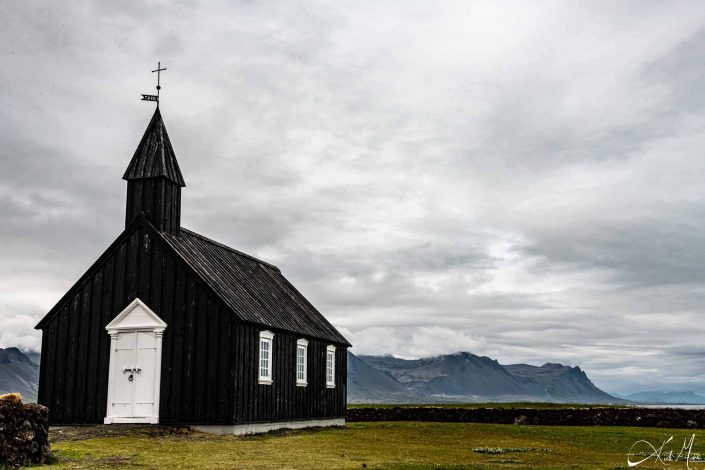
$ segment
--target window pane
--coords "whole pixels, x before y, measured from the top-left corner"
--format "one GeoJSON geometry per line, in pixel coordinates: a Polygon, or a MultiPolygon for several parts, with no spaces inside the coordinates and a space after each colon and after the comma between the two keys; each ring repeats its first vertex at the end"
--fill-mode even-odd
{"type": "Polygon", "coordinates": [[[260,339],[260,368],[259,373],[261,378],[267,378],[267,379],[271,377],[270,368],[270,353],[271,341],[267,339],[260,339]]]}
{"type": "Polygon", "coordinates": [[[301,346],[297,346],[296,374],[297,381],[301,382],[305,382],[306,377],[305,376],[305,370],[306,348],[301,346]]]}
{"type": "Polygon", "coordinates": [[[334,358],[334,354],[331,352],[327,352],[326,357],[326,380],[327,384],[334,384],[334,376],[333,372],[334,362],[333,364],[334,358]]]}

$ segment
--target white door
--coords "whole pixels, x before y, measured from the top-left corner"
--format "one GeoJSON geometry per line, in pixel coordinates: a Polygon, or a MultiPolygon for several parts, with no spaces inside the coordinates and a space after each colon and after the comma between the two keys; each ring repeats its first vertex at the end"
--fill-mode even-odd
{"type": "Polygon", "coordinates": [[[137,298],[106,327],[111,337],[111,344],[108,386],[108,399],[105,423],[158,423],[161,364],[161,348],[163,332],[167,325],[137,298]]]}
{"type": "Polygon", "coordinates": [[[130,371],[135,361],[135,345],[137,333],[129,333],[125,332],[117,334],[117,340],[113,343],[115,346],[113,356],[114,360],[111,364],[112,374],[114,378],[113,383],[111,384],[113,400],[112,401],[112,410],[108,410],[108,415],[117,418],[133,418],[133,401],[134,391],[133,382],[130,377],[130,371]]]}
{"type": "Polygon", "coordinates": [[[134,332],[118,332],[114,356],[115,360],[113,365],[113,405],[112,416],[114,422],[125,418],[132,422],[137,422],[139,418],[144,418],[141,422],[150,422],[152,416],[158,416],[158,410],[155,410],[155,393],[159,393],[155,388],[155,382],[157,342],[154,332],[138,331],[134,332]]]}
{"type": "Polygon", "coordinates": [[[133,418],[158,416],[159,409],[155,409],[156,396],[160,391],[155,387],[156,381],[155,373],[157,369],[156,364],[156,352],[157,348],[155,334],[152,332],[137,332],[136,345],[136,370],[133,381],[134,395],[134,401],[133,418]]]}

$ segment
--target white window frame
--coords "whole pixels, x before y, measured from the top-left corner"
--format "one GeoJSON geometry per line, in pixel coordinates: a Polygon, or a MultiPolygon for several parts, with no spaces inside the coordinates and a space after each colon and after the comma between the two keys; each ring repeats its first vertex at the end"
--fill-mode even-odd
{"type": "Polygon", "coordinates": [[[270,385],[273,383],[272,375],[273,363],[273,341],[274,335],[271,331],[265,330],[259,332],[257,371],[258,369],[258,380],[259,384],[270,385]],[[268,345],[267,367],[265,376],[262,373],[262,362],[264,359],[262,345],[265,341],[268,345]]]}
{"type": "Polygon", "coordinates": [[[305,339],[302,338],[297,340],[295,357],[296,361],[295,373],[296,375],[296,385],[302,387],[306,387],[308,383],[307,379],[308,345],[309,342],[305,339]],[[303,379],[299,379],[299,350],[303,348],[303,379]]]}
{"type": "Polygon", "coordinates": [[[335,373],[336,369],[335,358],[335,354],[336,348],[332,345],[328,345],[326,349],[325,364],[325,370],[326,388],[335,388],[335,373]],[[329,381],[328,369],[329,361],[329,357],[331,358],[330,362],[331,370],[330,380],[329,381]]]}

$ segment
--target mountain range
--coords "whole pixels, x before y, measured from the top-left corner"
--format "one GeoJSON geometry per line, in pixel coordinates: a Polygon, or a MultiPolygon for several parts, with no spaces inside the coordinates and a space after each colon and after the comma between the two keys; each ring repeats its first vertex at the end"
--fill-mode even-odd
{"type": "MultiPolygon", "coordinates": [[[[465,352],[419,359],[408,360],[390,356],[356,356],[348,351],[348,403],[424,403],[501,402],[531,401],[536,402],[597,403],[705,404],[705,396],[689,391],[679,392],[648,391],[635,393],[622,397],[615,397],[597,388],[580,368],[553,363],[547,363],[541,366],[522,364],[501,365],[494,359],[465,352]]],[[[24,353],[16,347],[0,348],[0,393],[19,392],[28,401],[36,400],[39,374],[39,355],[35,353],[24,353]]]]}
{"type": "Polygon", "coordinates": [[[705,396],[696,393],[691,391],[685,391],[681,392],[675,391],[644,391],[627,395],[625,398],[636,403],[649,404],[705,404],[705,396]]]}
{"type": "Polygon", "coordinates": [[[8,348],[0,348],[0,394],[15,392],[19,392],[25,400],[30,401],[36,400],[38,388],[39,372],[39,365],[31,360],[29,357],[17,348],[12,347],[8,348]]]}
{"type": "Polygon", "coordinates": [[[482,402],[512,402],[521,401],[577,403],[627,403],[622,399],[612,396],[596,387],[579,367],[572,367],[551,363],[547,363],[539,367],[525,364],[502,365],[490,358],[465,352],[411,360],[387,356],[356,356],[348,352],[348,401],[352,403],[391,403],[482,402]]]}

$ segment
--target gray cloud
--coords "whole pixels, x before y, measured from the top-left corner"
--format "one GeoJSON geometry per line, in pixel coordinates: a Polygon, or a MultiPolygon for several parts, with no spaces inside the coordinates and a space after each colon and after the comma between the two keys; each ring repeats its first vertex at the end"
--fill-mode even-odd
{"type": "Polygon", "coordinates": [[[149,72],[157,58],[169,68],[164,76],[163,113],[187,183],[183,204],[184,225],[275,263],[352,340],[358,353],[392,353],[410,357],[465,350],[497,357],[502,363],[558,361],[582,366],[598,385],[617,393],[646,388],[705,389],[700,366],[705,269],[704,202],[705,94],[702,90],[705,7],[699,3],[592,2],[583,6],[558,2],[453,2],[435,6],[425,2],[169,3],[112,2],[83,5],[12,1],[0,5],[0,140],[0,344],[38,349],[40,337],[30,328],[122,230],[125,187],[120,178],[152,112],[137,96],[155,86],[149,72]]]}

